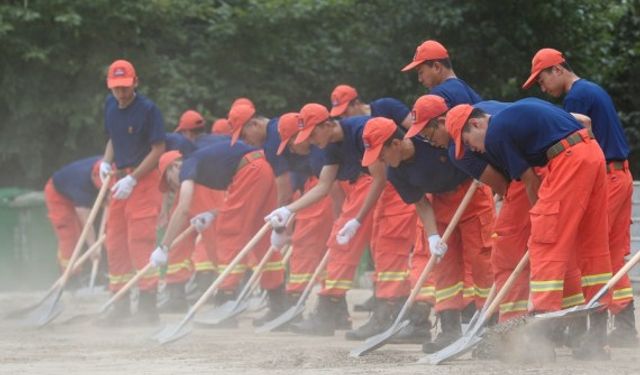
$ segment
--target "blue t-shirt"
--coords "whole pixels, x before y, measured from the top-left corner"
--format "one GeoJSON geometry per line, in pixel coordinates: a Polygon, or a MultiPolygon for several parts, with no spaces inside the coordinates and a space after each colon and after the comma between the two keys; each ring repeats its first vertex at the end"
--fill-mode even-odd
{"type": "Polygon", "coordinates": [[[414,146],[415,152],[413,159],[401,162],[399,166],[395,168],[390,166],[387,169],[387,175],[388,179],[393,185],[405,203],[409,204],[417,202],[427,193],[442,193],[454,190],[459,185],[469,178],[462,170],[455,167],[451,162],[449,158],[447,149],[437,148],[430,145],[420,140],[416,137],[410,138],[414,146]]]}
{"type": "Polygon", "coordinates": [[[396,125],[402,128],[402,123],[411,111],[404,103],[394,98],[380,98],[370,103],[371,117],[382,117],[390,119],[394,121],[396,125]]]}
{"type": "MultiPolygon", "coordinates": [[[[464,146],[465,151],[461,159],[455,159],[455,144],[452,140],[449,147],[449,157],[454,165],[475,179],[479,179],[489,163],[503,173],[508,178],[507,174],[498,166],[496,161],[491,158],[488,154],[484,153],[473,152],[469,147],[464,146]]],[[[479,108],[490,115],[495,115],[511,104],[492,100],[490,101],[483,101],[473,104],[474,108],[479,108]]]]}
{"type": "Polygon", "coordinates": [[[563,103],[565,111],[583,114],[590,117],[592,122],[592,130],[605,155],[606,161],[619,160],[627,160],[630,151],[616,110],[613,101],[606,91],[596,84],[584,79],[578,79],[572,86],[570,90],[565,97],[563,103]]]}
{"type": "Polygon", "coordinates": [[[207,147],[222,141],[226,141],[230,142],[231,137],[227,135],[205,134],[201,134],[196,138],[194,143],[196,149],[199,149],[207,147]]]}
{"type": "Polygon", "coordinates": [[[430,90],[429,94],[437,95],[445,99],[448,109],[460,104],[474,104],[483,100],[465,81],[458,78],[450,78],[430,90]]]}
{"type": "Polygon", "coordinates": [[[279,117],[277,117],[272,119],[267,123],[265,143],[263,145],[263,149],[267,160],[273,169],[275,176],[280,176],[290,171],[290,167],[288,161],[290,152],[287,147],[280,156],[277,153],[281,140],[278,130],[278,125],[279,117]]]}
{"type": "Polygon", "coordinates": [[[339,167],[336,178],[341,181],[346,181],[355,182],[361,173],[368,173],[368,169],[361,167],[361,161],[364,154],[364,145],[362,137],[365,124],[372,117],[368,116],[353,116],[355,117],[346,118],[339,121],[341,127],[344,135],[343,141],[328,144],[325,150],[325,165],[339,165],[339,167]]]}
{"type": "Polygon", "coordinates": [[[134,167],[140,164],[150,151],[152,145],[165,141],[164,121],[161,112],[152,101],[140,94],[137,94],[132,103],[124,109],[119,109],[117,100],[112,95],[108,95],[105,105],[105,130],[111,140],[114,152],[114,161],[118,169],[134,167]]]}
{"type": "Polygon", "coordinates": [[[56,190],[68,199],[73,202],[74,206],[91,208],[98,194],[98,190],[95,186],[91,177],[93,167],[96,162],[102,158],[102,156],[95,156],[88,158],[79,160],[71,163],[64,166],[53,174],[52,179],[53,184],[56,190]]]}
{"type": "Polygon", "coordinates": [[[570,114],[561,108],[555,106],[548,102],[534,98],[527,98],[515,102],[494,116],[490,117],[488,129],[485,138],[485,152],[507,171],[511,179],[520,179],[521,175],[530,167],[547,165],[548,161],[546,155],[548,148],[569,135],[583,128],[581,124],[570,114]]]}
{"type": "Polygon", "coordinates": [[[210,146],[199,149],[194,152],[187,158],[183,161],[180,173],[180,181],[193,180],[194,182],[216,190],[226,190],[231,183],[240,161],[243,156],[250,152],[259,150],[240,141],[231,147],[230,141],[218,142],[210,146]]]}
{"type": "Polygon", "coordinates": [[[196,148],[195,144],[183,135],[179,133],[172,132],[170,133],[166,133],[165,146],[165,151],[172,151],[177,150],[185,157],[192,153],[196,148]]]}

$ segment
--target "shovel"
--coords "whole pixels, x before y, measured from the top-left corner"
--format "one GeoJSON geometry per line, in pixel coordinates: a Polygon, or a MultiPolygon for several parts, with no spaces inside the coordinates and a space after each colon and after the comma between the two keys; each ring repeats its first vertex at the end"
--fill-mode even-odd
{"type": "MultiPolygon", "coordinates": [[[[76,323],[97,317],[103,314],[117,301],[135,285],[153,266],[151,263],[147,263],[144,267],[137,272],[132,279],[131,279],[107,301],[101,307],[97,313],[82,314],[76,315],[68,319],[64,324],[76,323]]],[[[190,235],[195,231],[195,227],[190,226],[177,236],[171,244],[170,248],[172,248],[190,235]]]]}
{"type": "MultiPolygon", "coordinates": [[[[97,294],[95,288],[95,284],[98,272],[100,259],[99,254],[102,249],[102,246],[96,250],[97,254],[91,254],[91,256],[96,255],[92,261],[92,265],[89,283],[89,286],[78,290],[75,294],[80,295],[93,295],[97,294]]],[[[99,230],[99,235],[103,235],[105,232],[106,224],[108,213],[108,209],[104,207],[99,230]]],[[[79,258],[78,262],[81,260],[79,258]]]]}
{"type": "Polygon", "coordinates": [[[188,324],[194,317],[197,311],[205,304],[208,299],[218,288],[235,267],[253,248],[262,238],[270,228],[270,223],[265,223],[262,227],[243,249],[237,255],[191,308],[182,320],[176,325],[169,325],[153,336],[153,339],[157,340],[160,344],[166,344],[177,340],[189,334],[192,329],[188,324]]]}
{"type": "Polygon", "coordinates": [[[295,305],[291,307],[278,317],[271,321],[264,324],[256,329],[255,333],[262,333],[269,332],[291,321],[304,312],[306,301],[318,277],[327,264],[329,257],[329,251],[327,251],[313,273],[311,279],[310,279],[295,305]]]}
{"type": "MultiPolygon", "coordinates": [[[[431,256],[427,264],[422,271],[408,298],[392,324],[386,331],[368,338],[365,342],[350,351],[350,356],[356,358],[371,352],[385,345],[387,341],[411,323],[409,320],[404,320],[406,316],[413,304],[422,286],[435,266],[438,259],[434,256],[431,256]]],[[[453,232],[479,185],[477,181],[471,184],[442,236],[442,241],[446,242],[453,232]]]]}
{"type": "Polygon", "coordinates": [[[476,310],[474,314],[468,324],[463,325],[462,329],[463,335],[475,324],[481,315],[485,313],[489,305],[493,300],[495,296],[496,292],[495,284],[493,284],[489,292],[482,309],[480,310],[476,310]]]}
{"type": "Polygon", "coordinates": [[[53,290],[30,311],[27,316],[21,323],[25,325],[34,325],[38,327],[43,327],[56,318],[63,311],[63,305],[59,303],[63,292],[76,262],[79,256],[88,234],[109,188],[109,183],[111,176],[109,174],[103,183],[101,188],[86,221],[68,264],[59,281],[56,281],[58,287],[52,287],[53,290]]]}

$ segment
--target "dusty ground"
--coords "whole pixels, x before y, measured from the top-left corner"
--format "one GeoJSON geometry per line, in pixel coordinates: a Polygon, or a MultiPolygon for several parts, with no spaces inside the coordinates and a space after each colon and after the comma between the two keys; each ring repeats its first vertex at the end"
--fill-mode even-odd
{"type": "MultiPolygon", "coordinates": [[[[17,326],[15,321],[0,320],[0,374],[173,374],[177,373],[206,374],[216,373],[233,374],[259,373],[264,374],[444,374],[617,374],[640,374],[640,349],[616,349],[610,362],[579,362],[571,359],[569,351],[559,351],[558,362],[534,366],[515,366],[493,361],[472,360],[468,357],[438,367],[413,364],[422,356],[418,345],[388,345],[360,359],[349,358],[348,353],[355,343],[344,341],[342,331],[330,338],[301,337],[289,333],[253,334],[250,318],[256,314],[242,315],[240,328],[229,330],[195,329],[190,336],[167,346],[160,346],[149,338],[160,327],[105,329],[96,327],[91,324],[61,325],[63,321],[76,313],[96,311],[106,298],[105,294],[89,297],[65,296],[66,310],[54,323],[40,330],[17,326]]],[[[36,300],[42,294],[6,294],[0,294],[0,315],[36,300]]],[[[368,291],[351,291],[350,302],[359,302],[367,297],[368,291]]],[[[163,317],[163,323],[176,322],[181,315],[168,315],[163,317]]],[[[354,316],[357,326],[365,320],[366,314],[359,314],[354,316]]]]}

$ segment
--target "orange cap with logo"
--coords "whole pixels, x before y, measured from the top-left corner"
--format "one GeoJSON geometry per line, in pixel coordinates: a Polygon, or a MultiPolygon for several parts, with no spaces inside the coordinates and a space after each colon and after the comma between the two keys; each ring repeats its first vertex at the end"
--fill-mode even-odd
{"type": "Polygon", "coordinates": [[[396,132],[397,126],[393,120],[382,117],[375,117],[368,120],[365,125],[362,136],[365,150],[362,161],[362,166],[367,167],[374,163],[378,159],[385,142],[396,132]]]}
{"type": "Polygon", "coordinates": [[[168,167],[176,160],[182,157],[181,153],[177,150],[174,150],[163,153],[159,160],[158,165],[159,170],[160,174],[159,189],[161,192],[165,192],[168,190],[168,186],[166,182],[165,173],[168,167]]]}
{"type": "Polygon", "coordinates": [[[404,72],[411,70],[415,68],[419,65],[427,61],[434,60],[444,59],[449,57],[447,49],[440,43],[434,40],[427,40],[417,47],[416,51],[413,58],[412,62],[405,66],[401,71],[404,72]]]}
{"type": "Polygon", "coordinates": [[[204,120],[201,114],[196,111],[192,110],[187,110],[180,116],[179,124],[175,130],[175,132],[190,130],[199,129],[204,129],[204,120]]]}
{"type": "Polygon", "coordinates": [[[107,80],[107,85],[109,89],[117,87],[129,87],[133,86],[135,81],[136,75],[135,69],[131,63],[125,60],[115,60],[110,66],[108,71],[107,80]]]}
{"type": "Polygon", "coordinates": [[[214,121],[211,128],[211,132],[212,134],[221,135],[231,135],[232,133],[232,129],[227,119],[225,118],[221,118],[214,121]]]}
{"type": "Polygon", "coordinates": [[[447,114],[445,121],[445,126],[448,133],[449,133],[455,144],[455,159],[461,159],[464,154],[464,146],[462,140],[462,131],[473,109],[472,105],[466,104],[461,104],[452,108],[447,114]]]}
{"type": "Polygon", "coordinates": [[[529,77],[522,87],[523,89],[527,89],[531,87],[535,82],[538,76],[543,70],[548,68],[562,63],[566,61],[563,55],[560,51],[550,48],[543,48],[538,51],[534,56],[532,60],[531,72],[529,77]]]}
{"type": "Polygon", "coordinates": [[[410,138],[420,133],[431,120],[445,114],[448,109],[446,102],[442,97],[435,95],[424,95],[417,99],[411,112],[412,118],[412,125],[405,135],[405,139],[410,138]]]}
{"type": "Polygon", "coordinates": [[[277,151],[277,155],[281,155],[284,151],[290,140],[299,132],[302,127],[302,120],[299,115],[299,113],[292,112],[284,114],[279,118],[277,126],[281,141],[277,151]]]}
{"type": "Polygon", "coordinates": [[[243,127],[245,125],[254,117],[255,113],[255,109],[249,105],[243,104],[238,104],[240,105],[233,106],[229,112],[228,116],[228,120],[232,133],[231,145],[234,145],[238,140],[243,127]]]}
{"type": "Polygon", "coordinates": [[[330,114],[326,107],[320,104],[314,103],[304,105],[300,111],[300,117],[302,120],[302,127],[294,143],[299,144],[307,140],[316,126],[330,119],[330,114]]]}
{"type": "Polygon", "coordinates": [[[332,91],[331,98],[332,108],[329,114],[333,117],[337,117],[342,115],[346,110],[350,102],[357,98],[358,96],[356,89],[351,86],[347,85],[339,85],[332,91]]]}

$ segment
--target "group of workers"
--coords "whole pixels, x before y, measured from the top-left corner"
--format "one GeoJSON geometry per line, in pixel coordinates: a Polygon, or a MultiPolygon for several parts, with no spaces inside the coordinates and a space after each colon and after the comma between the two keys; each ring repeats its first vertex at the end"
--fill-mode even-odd
{"type": "MultiPolygon", "coordinates": [[[[132,317],[128,298],[120,299],[102,323],[113,325],[127,321],[142,324],[158,320],[157,296],[158,268],[167,265],[166,280],[169,299],[161,311],[180,312],[189,308],[184,285],[195,275],[196,284],[205,290],[267,221],[271,234],[260,239],[251,253],[231,270],[211,302],[218,305],[236,298],[245,274],[263,258],[271,246],[279,250],[291,246],[287,277],[280,252],[273,252],[262,272],[260,286],[268,295],[268,313],[254,320],[256,327],[271,321],[296,302],[325,254],[329,254],[316,309],[305,319],[289,324],[290,331],[311,335],[331,335],[343,329],[348,340],[362,340],[388,329],[414,287],[420,290],[409,314],[410,324],[395,337],[396,342],[423,343],[423,352],[434,353],[460,337],[462,324],[484,305],[493,283],[499,290],[527,251],[531,260],[500,304],[497,320],[504,321],[528,314],[555,311],[586,303],[623,265],[630,249],[632,179],[628,164],[629,148],[612,100],[600,86],[576,75],[561,52],[546,47],[535,54],[525,89],[537,84],[550,97],[564,96],[562,107],[531,97],[510,103],[484,100],[467,83],[455,75],[447,48],[435,40],[428,40],[418,46],[412,61],[402,71],[415,71],[430,94],[419,97],[411,110],[398,100],[387,97],[365,103],[354,87],[339,84],[330,95],[331,108],[314,102],[272,119],[261,116],[249,98],[235,100],[226,118],[215,121],[210,130],[199,112],[186,110],[174,132],[166,133],[162,115],[156,105],[137,91],[138,79],[133,64],[121,59],[110,64],[106,83],[111,92],[105,103],[105,128],[108,139],[104,155],[76,161],[55,173],[44,189],[50,217],[59,238],[58,260],[64,268],[101,183],[111,174],[111,193],[107,203],[106,242],[110,291],[115,293],[150,261],[155,266],[139,281],[139,307],[132,317]],[[369,247],[374,266],[374,296],[359,308],[372,311],[368,322],[354,329],[345,298],[365,249],[369,247]],[[474,180],[481,181],[449,237],[441,238],[474,180]],[[432,256],[438,261],[425,284],[416,286],[418,276],[432,256]],[[437,337],[431,337],[431,309],[438,315],[441,328],[437,337]],[[171,246],[179,234],[192,225],[197,232],[171,246]],[[165,229],[161,241],[156,240],[158,225],[165,229]],[[503,201],[497,214],[496,200],[503,201]]],[[[607,346],[634,346],[638,343],[630,278],[625,276],[601,301],[604,307],[583,319],[575,319],[567,327],[552,323],[539,327],[540,342],[553,354],[558,341],[571,347],[576,359],[608,359],[607,346]],[[614,330],[607,332],[608,313],[614,317],[614,330]]]]}

